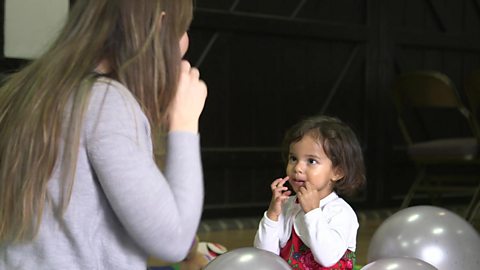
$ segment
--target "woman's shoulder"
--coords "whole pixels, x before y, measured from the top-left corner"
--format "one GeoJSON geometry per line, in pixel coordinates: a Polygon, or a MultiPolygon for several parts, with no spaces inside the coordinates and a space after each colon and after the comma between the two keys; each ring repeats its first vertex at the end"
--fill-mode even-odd
{"type": "Polygon", "coordinates": [[[92,91],[92,95],[114,96],[118,95],[123,96],[136,100],[130,90],[124,85],[118,81],[107,77],[97,77],[93,84],[92,91]]]}
{"type": "Polygon", "coordinates": [[[132,126],[138,128],[142,126],[137,124],[144,123],[143,125],[148,126],[148,121],[140,105],[132,93],[124,85],[117,81],[109,78],[98,77],[91,87],[91,93],[88,104],[88,108],[86,112],[86,121],[87,129],[90,127],[97,129],[100,123],[103,127],[117,130],[132,126]]]}
{"type": "Polygon", "coordinates": [[[129,110],[133,109],[136,111],[141,110],[140,104],[138,102],[131,91],[124,85],[118,81],[110,78],[104,77],[99,77],[94,81],[91,91],[90,102],[90,107],[96,110],[105,110],[111,109],[115,111],[119,111],[123,108],[129,108],[129,110]]]}

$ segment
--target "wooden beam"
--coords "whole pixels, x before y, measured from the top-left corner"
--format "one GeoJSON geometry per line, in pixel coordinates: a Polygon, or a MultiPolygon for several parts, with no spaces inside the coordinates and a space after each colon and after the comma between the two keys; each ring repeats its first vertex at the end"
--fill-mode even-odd
{"type": "Polygon", "coordinates": [[[200,8],[195,10],[194,18],[191,29],[203,29],[228,32],[231,31],[255,34],[260,34],[308,38],[338,40],[342,40],[358,42],[367,40],[368,36],[368,29],[366,26],[332,23],[328,23],[317,21],[296,19],[292,19],[285,17],[262,14],[254,14],[243,12],[232,12],[200,8]]]}
{"type": "Polygon", "coordinates": [[[219,147],[215,148],[209,147],[202,147],[202,161],[205,167],[205,168],[212,169],[224,168],[257,169],[261,168],[265,169],[267,165],[271,168],[281,168],[284,164],[282,153],[283,148],[275,147],[219,147]]]}
{"type": "Polygon", "coordinates": [[[321,110],[318,114],[324,114],[329,106],[330,106],[331,101],[337,92],[340,85],[344,80],[346,75],[350,69],[360,49],[360,45],[357,44],[351,51],[349,56],[340,73],[337,77],[333,85],[329,91],[328,92],[328,96],[324,100],[321,110]]]}
{"type": "Polygon", "coordinates": [[[393,30],[396,32],[393,36],[396,45],[408,45],[421,47],[449,49],[467,51],[480,51],[480,37],[475,34],[449,34],[435,33],[429,32],[429,33],[405,30],[403,29],[393,30]]]}
{"type": "Polygon", "coordinates": [[[30,60],[14,58],[6,58],[2,56],[0,59],[0,73],[6,74],[7,73],[12,73],[17,71],[29,63],[30,63],[30,60]]]}
{"type": "Polygon", "coordinates": [[[474,8],[475,6],[476,13],[480,18],[480,0],[472,0],[473,2],[474,8]]]}
{"type": "Polygon", "coordinates": [[[448,10],[443,7],[439,1],[435,0],[426,0],[428,5],[429,5],[432,10],[434,16],[436,21],[440,28],[443,32],[450,32],[454,30],[448,22],[447,24],[446,17],[447,19],[448,10]]]}

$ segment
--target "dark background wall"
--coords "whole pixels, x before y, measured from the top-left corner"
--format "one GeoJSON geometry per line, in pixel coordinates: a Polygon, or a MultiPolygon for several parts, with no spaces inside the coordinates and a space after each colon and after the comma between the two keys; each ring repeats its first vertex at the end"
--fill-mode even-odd
{"type": "MultiPolygon", "coordinates": [[[[395,121],[395,115],[390,97],[390,85],[395,75],[401,72],[420,69],[432,69],[444,72],[462,90],[464,77],[480,66],[480,0],[314,0],[196,0],[195,16],[189,32],[191,44],[186,58],[200,68],[202,78],[208,83],[209,91],[206,107],[201,119],[202,152],[204,163],[206,195],[204,217],[259,215],[267,206],[270,199],[269,185],[272,180],[285,174],[280,154],[280,145],[285,129],[301,118],[319,113],[337,116],[352,126],[359,136],[365,154],[368,184],[364,191],[348,201],[356,208],[386,207],[399,206],[401,198],[413,181],[414,169],[403,153],[404,145],[395,121]]],[[[8,72],[21,66],[26,61],[2,58],[0,62],[1,71],[8,72]]]]}
{"type": "Polygon", "coordinates": [[[259,214],[267,207],[270,197],[269,182],[285,173],[278,149],[285,129],[304,116],[320,113],[334,115],[351,124],[360,138],[366,158],[368,185],[365,191],[354,198],[349,199],[354,207],[397,207],[414,178],[414,168],[404,154],[404,144],[397,126],[390,94],[391,82],[397,73],[420,69],[433,69],[446,73],[461,91],[465,76],[480,65],[480,1],[470,0],[304,0],[269,0],[255,1],[197,0],[195,17],[191,29],[191,48],[187,57],[200,68],[202,76],[209,84],[209,96],[201,122],[206,190],[205,216],[259,214]]]}

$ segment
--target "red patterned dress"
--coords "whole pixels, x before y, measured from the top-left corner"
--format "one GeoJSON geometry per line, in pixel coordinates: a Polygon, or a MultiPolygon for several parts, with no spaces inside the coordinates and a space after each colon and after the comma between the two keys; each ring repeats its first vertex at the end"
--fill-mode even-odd
{"type": "Polygon", "coordinates": [[[355,253],[349,250],[347,250],[342,258],[334,265],[329,267],[325,267],[316,262],[310,248],[305,245],[296,233],[294,228],[292,228],[292,235],[285,246],[280,250],[280,256],[288,262],[292,269],[313,270],[352,270],[354,266],[355,262],[355,253]]]}

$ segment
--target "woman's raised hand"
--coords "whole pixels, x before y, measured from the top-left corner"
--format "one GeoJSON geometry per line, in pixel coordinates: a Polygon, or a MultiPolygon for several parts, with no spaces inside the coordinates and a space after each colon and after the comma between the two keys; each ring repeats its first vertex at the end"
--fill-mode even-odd
{"type": "Polygon", "coordinates": [[[204,106],[207,95],[207,86],[200,78],[199,70],[195,67],[191,67],[190,63],[186,60],[182,60],[181,65],[181,69],[177,92],[169,112],[169,131],[188,131],[196,133],[198,132],[198,121],[204,106]]]}

